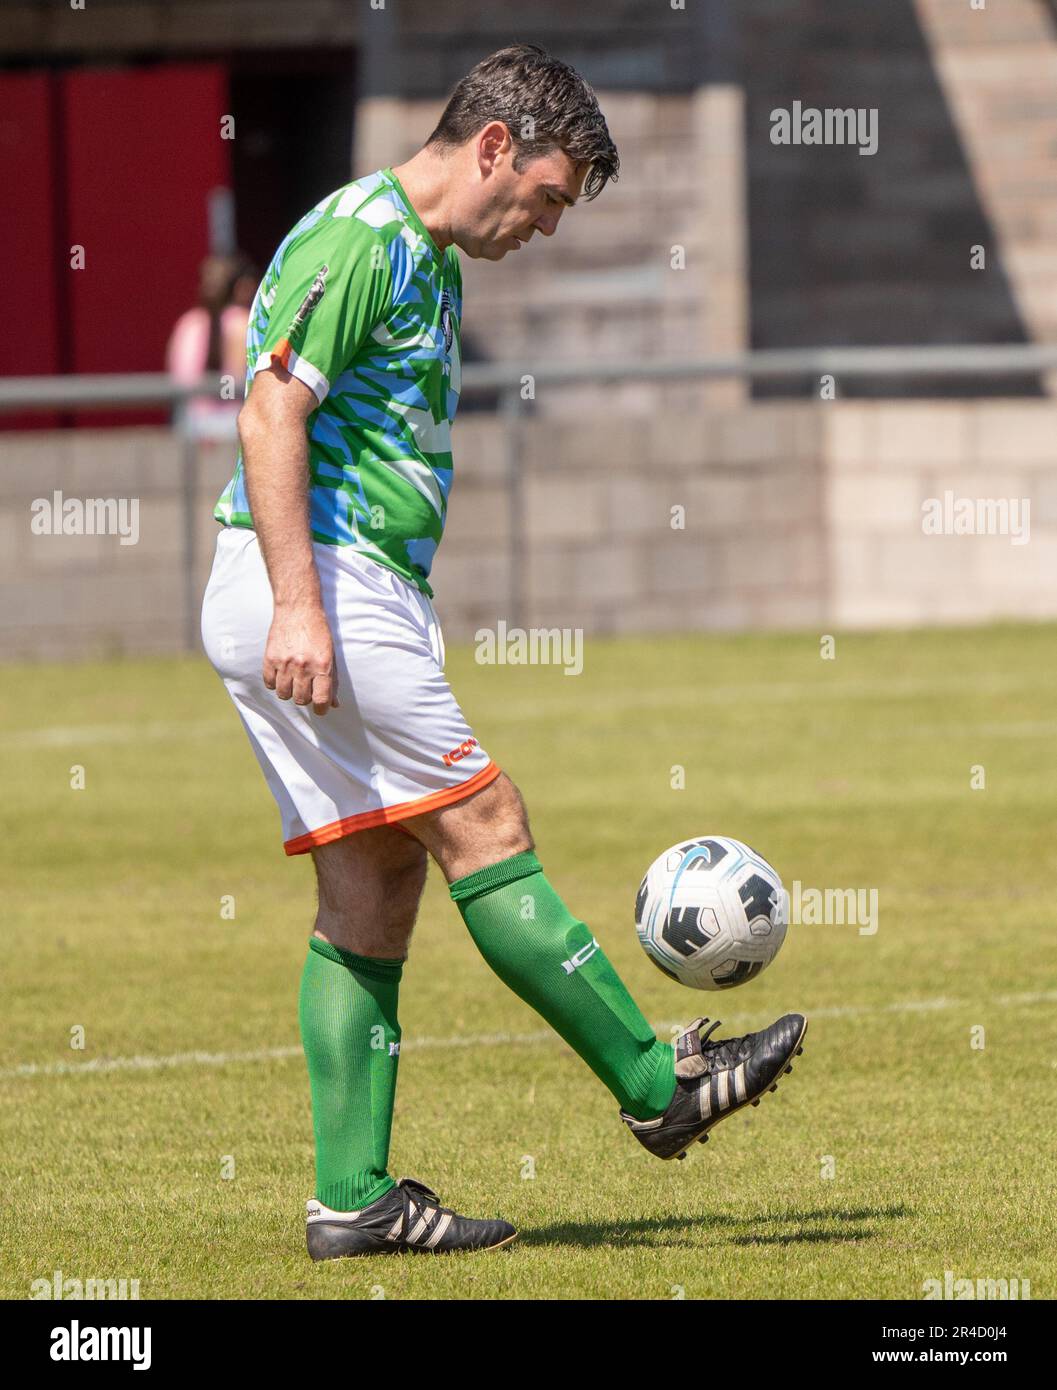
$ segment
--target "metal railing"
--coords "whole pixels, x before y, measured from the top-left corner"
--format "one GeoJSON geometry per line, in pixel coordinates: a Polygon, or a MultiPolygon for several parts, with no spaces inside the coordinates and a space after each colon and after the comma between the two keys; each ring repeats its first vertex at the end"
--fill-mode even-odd
{"type": "MultiPolygon", "coordinates": [[[[524,548],[519,525],[523,471],[519,422],[526,411],[524,384],[529,377],[535,386],[568,386],[626,381],[785,380],[830,374],[839,379],[883,376],[945,379],[970,376],[1021,377],[1057,370],[1057,344],[984,345],[770,349],[704,358],[630,359],[616,362],[572,361],[466,363],[462,369],[462,394],[499,393],[498,415],[504,424],[504,467],[511,520],[509,606],[512,623],[520,626],[523,606],[524,548]]],[[[220,399],[221,376],[206,376],[194,388],[175,384],[165,373],[0,378],[0,413],[31,410],[83,410],[156,406],[174,409],[173,427],[180,441],[182,471],[185,644],[189,651],[198,648],[197,529],[199,439],[184,408],[194,398],[220,399]]]]}
{"type": "MultiPolygon", "coordinates": [[[[547,385],[570,385],[627,379],[666,380],[741,378],[749,380],[786,379],[827,373],[846,378],[915,375],[938,378],[978,375],[1008,376],[1027,375],[1057,368],[1057,344],[999,344],[991,345],[840,347],[770,349],[698,358],[625,359],[612,362],[574,361],[463,363],[462,391],[519,389],[525,375],[547,385]]],[[[118,406],[173,405],[194,397],[220,398],[221,376],[207,376],[195,387],[178,386],[164,373],[0,378],[0,413],[26,409],[107,408],[118,406]]]]}

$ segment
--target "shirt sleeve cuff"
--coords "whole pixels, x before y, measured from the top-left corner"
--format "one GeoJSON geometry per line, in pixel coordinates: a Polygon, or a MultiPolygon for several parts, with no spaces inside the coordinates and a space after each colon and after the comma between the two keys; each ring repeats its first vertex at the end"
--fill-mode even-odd
{"type": "Polygon", "coordinates": [[[254,364],[254,371],[263,370],[277,363],[311,389],[321,404],[330,391],[330,384],[326,376],[307,360],[296,353],[287,339],[282,339],[272,348],[261,353],[254,364]]]}

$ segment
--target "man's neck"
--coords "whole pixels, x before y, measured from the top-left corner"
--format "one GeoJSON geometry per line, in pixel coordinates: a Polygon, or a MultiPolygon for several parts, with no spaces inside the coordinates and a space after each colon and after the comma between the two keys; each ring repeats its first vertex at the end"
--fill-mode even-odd
{"type": "Polygon", "coordinates": [[[450,171],[443,160],[424,147],[411,159],[393,170],[415,211],[439,250],[443,252],[454,240],[451,229],[451,221],[446,199],[446,190],[451,184],[450,171]]]}

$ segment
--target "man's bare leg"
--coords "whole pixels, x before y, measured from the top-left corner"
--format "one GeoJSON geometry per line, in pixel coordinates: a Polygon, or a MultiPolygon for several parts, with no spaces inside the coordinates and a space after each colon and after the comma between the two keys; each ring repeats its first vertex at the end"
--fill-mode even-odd
{"type": "Polygon", "coordinates": [[[412,837],[391,825],[359,831],[313,850],[312,855],[316,872],[318,903],[314,935],[330,944],[361,956],[397,960],[405,960],[427,874],[428,856],[425,848],[412,837]]]}
{"type": "Polygon", "coordinates": [[[499,861],[534,848],[524,803],[516,786],[506,774],[501,775],[483,789],[457,802],[404,822],[408,831],[435,859],[449,883],[499,861]]]}

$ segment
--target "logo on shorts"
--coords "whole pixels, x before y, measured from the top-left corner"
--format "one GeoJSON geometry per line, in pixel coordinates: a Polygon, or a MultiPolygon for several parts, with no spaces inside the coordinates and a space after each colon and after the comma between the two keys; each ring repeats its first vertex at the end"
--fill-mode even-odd
{"type": "Polygon", "coordinates": [[[443,755],[442,762],[447,766],[452,766],[469,755],[474,748],[478,746],[478,741],[472,737],[461,743],[458,747],[443,755]]]}

